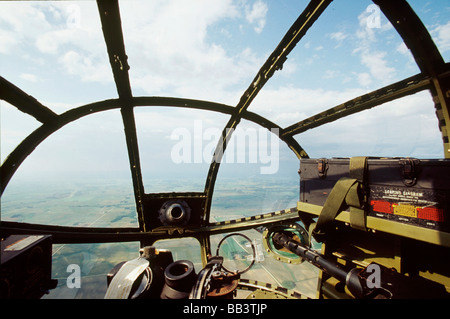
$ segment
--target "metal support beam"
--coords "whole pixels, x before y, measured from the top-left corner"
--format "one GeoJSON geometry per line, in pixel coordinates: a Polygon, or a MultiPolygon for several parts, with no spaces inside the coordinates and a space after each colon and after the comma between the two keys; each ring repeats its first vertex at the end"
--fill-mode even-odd
{"type": "Polygon", "coordinates": [[[431,80],[427,77],[420,74],[414,76],[379,89],[353,99],[324,111],[292,125],[284,129],[282,136],[284,138],[298,134],[319,126],[358,112],[369,109],[390,101],[409,95],[416,93],[423,90],[429,89],[431,85],[431,80]]]}
{"type": "Polygon", "coordinates": [[[139,228],[135,227],[111,228],[113,227],[78,227],[36,224],[6,221],[1,221],[0,226],[0,233],[5,236],[12,234],[52,234],[54,243],[90,243],[138,241],[150,244],[160,239],[191,237],[195,237],[200,241],[202,248],[202,260],[205,261],[208,254],[211,254],[210,236],[215,235],[232,232],[237,232],[255,228],[262,225],[267,227],[275,224],[298,221],[299,218],[297,209],[292,208],[287,210],[225,222],[220,222],[212,224],[206,227],[185,227],[182,232],[174,232],[173,228],[167,227],[158,228],[150,231],[144,232],[139,228]]]}
{"type": "Polygon", "coordinates": [[[120,99],[125,100],[131,99],[132,95],[129,78],[128,69],[129,71],[128,58],[126,55],[122,30],[119,6],[118,1],[108,0],[99,0],[97,1],[102,27],[103,33],[107,48],[107,50],[116,86],[120,99]]]}
{"type": "Polygon", "coordinates": [[[43,123],[55,121],[57,120],[58,115],[42,104],[33,97],[27,94],[23,91],[2,77],[0,75],[0,99],[4,100],[14,106],[21,111],[28,114],[32,116],[37,120],[43,123]]]}
{"type": "Polygon", "coordinates": [[[439,125],[439,130],[441,131],[443,143],[444,151],[444,158],[450,158],[450,143],[449,139],[450,135],[450,72],[447,73],[432,79],[434,86],[431,92],[435,104],[436,114],[438,119],[439,125]]]}
{"type": "Polygon", "coordinates": [[[144,222],[143,203],[144,189],[143,182],[138,145],[135,121],[133,110],[132,108],[124,108],[124,106],[121,110],[124,126],[129,159],[130,165],[131,175],[133,183],[138,221],[140,228],[144,231],[148,230],[144,222]]]}
{"type": "Polygon", "coordinates": [[[144,194],[144,190],[141,171],[140,160],[135,121],[132,103],[132,94],[128,72],[129,68],[124,42],[118,1],[102,0],[98,0],[97,3],[102,25],[102,28],[115,83],[121,104],[121,112],[123,120],[130,165],[131,174],[133,182],[138,221],[141,230],[146,232],[146,226],[144,222],[142,201],[144,194]]]}

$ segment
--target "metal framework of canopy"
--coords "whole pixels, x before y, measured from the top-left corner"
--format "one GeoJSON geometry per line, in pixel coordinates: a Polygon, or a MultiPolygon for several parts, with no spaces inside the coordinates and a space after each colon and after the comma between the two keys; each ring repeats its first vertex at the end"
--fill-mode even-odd
{"type": "Polygon", "coordinates": [[[279,138],[284,141],[300,160],[309,156],[293,137],[308,130],[344,117],[420,91],[429,90],[433,97],[442,137],[445,158],[450,158],[449,128],[450,90],[450,69],[443,59],[424,25],[406,1],[373,0],[392,24],[410,50],[420,70],[418,74],[333,107],[284,128],[255,113],[246,110],[276,70],[281,70],[288,55],[331,2],[333,0],[311,0],[258,72],[236,106],[227,105],[206,101],[166,97],[137,97],[133,95],[128,72],[129,68],[124,44],[118,0],[96,0],[113,75],[119,97],[78,107],[58,115],[9,81],[0,76],[0,97],[21,111],[32,116],[43,124],[18,145],[1,166],[1,195],[18,168],[28,155],[47,137],[65,125],[90,114],[112,109],[120,109],[123,120],[139,225],[135,228],[90,228],[42,225],[1,221],[2,234],[15,233],[51,233],[56,243],[140,241],[146,245],[159,239],[188,236],[197,238],[202,245],[202,255],[204,259],[210,248],[209,237],[214,234],[247,229],[258,226],[298,220],[299,216],[297,209],[276,212],[220,223],[210,223],[209,218],[213,193],[221,157],[226,149],[230,136],[243,118],[268,129],[279,128],[279,138]],[[190,108],[227,114],[231,117],[222,132],[223,139],[217,145],[215,154],[219,154],[211,163],[203,192],[191,193],[167,193],[149,194],[144,191],[134,113],[134,107],[162,106],[190,108]],[[179,228],[167,227],[154,227],[146,217],[145,201],[180,197],[199,201],[200,223],[179,228]]]}

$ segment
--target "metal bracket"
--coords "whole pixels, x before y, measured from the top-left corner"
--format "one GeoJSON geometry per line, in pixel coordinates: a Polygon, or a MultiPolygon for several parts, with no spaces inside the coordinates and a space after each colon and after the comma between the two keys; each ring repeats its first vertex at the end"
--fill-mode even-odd
{"type": "Polygon", "coordinates": [[[319,159],[317,167],[319,176],[321,178],[325,178],[328,168],[328,161],[325,159],[319,159]]]}
{"type": "Polygon", "coordinates": [[[417,159],[405,159],[400,161],[401,176],[403,177],[403,183],[407,186],[413,186],[416,184],[420,161],[417,159]]]}

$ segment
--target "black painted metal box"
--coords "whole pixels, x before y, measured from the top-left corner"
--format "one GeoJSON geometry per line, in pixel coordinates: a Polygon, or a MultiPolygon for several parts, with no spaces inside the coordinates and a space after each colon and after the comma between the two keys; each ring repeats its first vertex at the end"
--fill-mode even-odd
{"type": "MultiPolygon", "coordinates": [[[[365,185],[366,199],[364,204],[367,216],[371,216],[443,231],[450,232],[450,159],[444,159],[381,158],[370,158],[366,159],[366,172],[363,183],[365,185]]],[[[300,166],[300,201],[323,206],[332,189],[338,180],[343,177],[350,178],[349,167],[351,158],[333,158],[329,159],[302,159],[300,166]]]]}

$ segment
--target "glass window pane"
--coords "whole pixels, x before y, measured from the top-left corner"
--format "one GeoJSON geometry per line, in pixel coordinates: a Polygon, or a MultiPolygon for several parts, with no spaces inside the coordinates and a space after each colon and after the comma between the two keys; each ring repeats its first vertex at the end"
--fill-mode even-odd
{"type": "Polygon", "coordinates": [[[0,54],[3,77],[56,112],[68,110],[68,105],[75,104],[79,105],[117,96],[104,40],[96,3],[89,1],[1,1],[0,6],[1,43],[0,54]]]}
{"type": "Polygon", "coordinates": [[[203,267],[201,257],[201,249],[199,241],[196,238],[189,238],[176,239],[160,240],[154,243],[155,249],[164,249],[168,250],[172,252],[173,260],[176,261],[183,260],[187,260],[191,261],[194,265],[195,270],[197,274],[203,267]]]}
{"type": "Polygon", "coordinates": [[[199,2],[145,1],[121,1],[123,33],[130,65],[130,78],[132,86],[136,95],[150,95],[184,97],[213,101],[235,105],[261,65],[267,51],[276,45],[275,41],[269,43],[262,33],[267,12],[267,3],[258,2],[260,10],[251,22],[248,17],[252,8],[251,4],[233,1],[199,2]],[[267,43],[261,51],[261,42],[267,43]]]}
{"type": "Polygon", "coordinates": [[[253,123],[243,120],[232,136],[221,163],[216,181],[211,211],[211,221],[221,221],[262,214],[295,207],[299,194],[299,178],[298,174],[299,164],[298,159],[285,143],[279,139],[278,134],[275,130],[272,132],[253,123]]]}
{"type": "Polygon", "coordinates": [[[128,227],[137,226],[137,220],[130,172],[121,117],[119,110],[112,110],[91,115],[69,124],[54,133],[41,143],[20,166],[2,195],[2,220],[53,225],[93,227],[128,227]]]}
{"type": "Polygon", "coordinates": [[[216,112],[167,107],[136,107],[135,113],[139,147],[145,193],[174,192],[203,192],[206,178],[212,158],[212,153],[230,116],[216,112]]]}
{"type": "Polygon", "coordinates": [[[1,160],[2,164],[6,158],[19,144],[25,138],[37,128],[40,126],[40,123],[31,116],[20,111],[15,107],[1,99],[0,101],[0,150],[1,160]]]}
{"type": "Polygon", "coordinates": [[[360,112],[307,131],[295,137],[303,146],[310,156],[314,158],[323,157],[344,157],[359,156],[392,157],[443,158],[442,139],[431,95],[427,90],[416,94],[383,104],[372,109],[360,112]]]}
{"type": "MultiPolygon", "coordinates": [[[[316,292],[319,269],[309,263],[305,262],[298,264],[290,264],[278,261],[264,250],[262,244],[262,234],[256,230],[247,230],[240,233],[248,237],[253,243],[258,254],[257,260],[249,270],[241,275],[241,279],[248,279],[257,281],[264,286],[267,283],[295,291],[307,297],[314,298],[316,292]]],[[[250,265],[252,250],[247,240],[240,236],[231,236],[223,242],[218,253],[223,254],[225,267],[232,268],[234,264],[240,272],[250,265]],[[223,245],[228,247],[221,247],[223,245]]],[[[211,244],[214,255],[220,242],[227,234],[216,235],[211,237],[211,244]]],[[[240,291],[237,298],[245,298],[247,293],[240,291]]]]}
{"type": "Polygon", "coordinates": [[[91,244],[59,244],[53,246],[52,263],[52,279],[58,280],[58,284],[56,288],[51,290],[49,294],[43,296],[43,299],[103,299],[107,289],[107,274],[119,263],[137,258],[139,255],[139,243],[134,242],[128,243],[113,243],[91,244]],[[80,274],[78,283],[74,276],[80,274]],[[81,271],[78,273],[74,271],[75,267],[81,271]],[[74,285],[79,283],[79,287],[74,285]]]}
{"type": "Polygon", "coordinates": [[[270,119],[279,125],[285,127],[353,98],[414,75],[420,72],[410,52],[404,47],[403,40],[380,10],[369,0],[355,2],[349,7],[347,1],[333,1],[300,41],[289,55],[282,70],[276,72],[252,103],[249,109],[270,119]]]}

